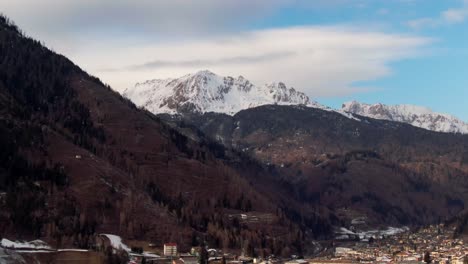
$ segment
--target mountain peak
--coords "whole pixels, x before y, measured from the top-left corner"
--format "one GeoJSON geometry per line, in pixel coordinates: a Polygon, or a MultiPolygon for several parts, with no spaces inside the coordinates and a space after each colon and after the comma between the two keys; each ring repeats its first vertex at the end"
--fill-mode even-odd
{"type": "Polygon", "coordinates": [[[378,119],[407,123],[417,127],[439,132],[458,133],[468,134],[468,124],[453,116],[447,114],[437,113],[426,107],[405,104],[397,105],[386,105],[381,103],[373,104],[367,104],[354,101],[347,102],[342,105],[342,110],[350,113],[373,118],[378,119]]]}
{"type": "Polygon", "coordinates": [[[123,95],[131,100],[140,107],[143,107],[156,114],[163,113],[167,113],[172,114],[177,113],[196,112],[194,113],[217,112],[232,115],[242,110],[262,105],[271,104],[294,105],[312,105],[317,106],[317,104],[311,102],[308,96],[301,92],[297,91],[293,88],[289,88],[282,82],[267,84],[260,86],[255,85],[241,75],[236,78],[228,76],[224,77],[216,74],[208,70],[202,70],[195,73],[185,75],[179,78],[169,79],[157,79],[135,84],[137,85],[124,91],[123,95]]]}
{"type": "Polygon", "coordinates": [[[204,70],[200,70],[192,74],[187,74],[193,76],[207,77],[212,76],[216,76],[216,74],[211,71],[210,71],[206,69],[204,70]]]}

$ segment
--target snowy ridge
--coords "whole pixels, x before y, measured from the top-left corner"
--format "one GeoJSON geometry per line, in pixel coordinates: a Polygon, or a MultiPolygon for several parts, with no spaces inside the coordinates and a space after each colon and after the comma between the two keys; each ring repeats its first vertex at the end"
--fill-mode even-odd
{"type": "Polygon", "coordinates": [[[411,125],[429,130],[440,132],[468,134],[468,124],[453,116],[446,114],[436,113],[427,108],[413,105],[396,105],[372,104],[366,104],[353,101],[351,102],[343,103],[342,110],[346,112],[372,118],[407,123],[411,125]]]}
{"type": "Polygon", "coordinates": [[[190,74],[174,79],[156,79],[137,84],[133,87],[125,90],[123,95],[133,101],[137,106],[145,108],[151,112],[156,114],[165,113],[171,114],[191,112],[199,113],[214,112],[232,115],[242,110],[268,104],[291,105],[301,105],[329,110],[329,108],[322,106],[315,102],[311,102],[308,96],[301,92],[297,91],[293,88],[289,88],[282,82],[266,84],[262,86],[256,86],[242,76],[236,78],[219,76],[209,71],[200,71],[194,74],[190,74]]]}
{"type": "Polygon", "coordinates": [[[131,100],[139,107],[144,108],[155,114],[166,114],[200,113],[213,112],[234,115],[239,111],[264,105],[293,105],[310,107],[339,113],[346,117],[360,121],[357,115],[386,120],[407,123],[417,127],[439,132],[458,133],[468,134],[468,124],[452,116],[445,114],[436,113],[427,108],[410,105],[399,105],[391,106],[380,104],[365,104],[354,101],[343,104],[342,109],[336,110],[322,105],[310,99],[307,95],[293,88],[289,88],[282,82],[272,83],[258,86],[241,76],[236,78],[219,76],[209,71],[205,70],[172,79],[156,79],[138,83],[133,87],[127,89],[123,92],[123,96],[131,100]]]}

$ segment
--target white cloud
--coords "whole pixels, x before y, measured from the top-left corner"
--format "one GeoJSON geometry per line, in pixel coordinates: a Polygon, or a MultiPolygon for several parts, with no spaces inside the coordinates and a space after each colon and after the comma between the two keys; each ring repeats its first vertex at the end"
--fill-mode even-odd
{"type": "Polygon", "coordinates": [[[392,73],[388,63],[413,56],[432,40],[416,37],[363,31],[348,27],[292,27],[278,29],[262,30],[224,36],[219,36],[198,40],[135,46],[95,46],[72,56],[80,64],[119,90],[125,89],[137,82],[157,78],[176,77],[202,69],[208,69],[223,75],[242,75],[259,84],[272,81],[282,81],[303,91],[314,97],[321,96],[337,96],[365,90],[366,87],[352,86],[356,82],[376,79],[392,73]]]}
{"type": "Polygon", "coordinates": [[[178,0],[18,0],[12,1],[0,0],[0,10],[17,22],[27,33],[43,41],[55,50],[64,54],[91,73],[96,75],[118,90],[122,90],[138,82],[154,78],[175,77],[202,69],[208,69],[223,75],[242,75],[258,83],[273,81],[283,81],[313,96],[338,96],[370,89],[353,85],[357,82],[376,79],[391,74],[390,62],[414,56],[423,47],[429,43],[429,39],[396,34],[387,34],[343,26],[329,27],[294,27],[252,31],[246,30],[250,24],[260,22],[283,7],[294,5],[305,8],[326,9],[347,6],[355,7],[369,2],[369,0],[240,0],[233,1],[203,0],[192,1],[178,0]]]}
{"type": "Polygon", "coordinates": [[[330,10],[345,7],[357,8],[369,5],[374,0],[232,0],[198,0],[194,1],[184,0],[39,0],[0,0],[0,10],[15,21],[27,32],[38,37],[54,38],[58,37],[63,38],[63,34],[68,34],[70,38],[77,34],[82,34],[106,36],[125,35],[129,33],[151,35],[157,39],[168,36],[177,37],[197,36],[216,33],[237,32],[244,30],[252,23],[261,22],[267,17],[284,8],[289,8],[307,10],[330,10]]]}
{"type": "Polygon", "coordinates": [[[462,23],[468,18],[468,0],[462,0],[462,6],[458,8],[454,8],[448,9],[440,13],[439,17],[433,18],[428,17],[411,20],[407,22],[408,26],[414,29],[421,29],[429,27],[433,28],[446,25],[462,23]]]}
{"type": "Polygon", "coordinates": [[[468,6],[462,9],[450,9],[443,12],[442,15],[443,19],[449,23],[459,23],[463,22],[468,15],[468,6]]]}
{"type": "Polygon", "coordinates": [[[73,39],[75,35],[98,35],[102,37],[134,35],[141,35],[152,36],[157,39],[163,37],[178,37],[197,36],[221,32],[242,30],[250,23],[263,18],[279,8],[297,0],[238,0],[234,1],[202,0],[193,1],[181,0],[39,0],[0,0],[0,10],[19,24],[26,32],[38,37],[44,37],[48,39],[63,38],[64,34],[73,39]]]}

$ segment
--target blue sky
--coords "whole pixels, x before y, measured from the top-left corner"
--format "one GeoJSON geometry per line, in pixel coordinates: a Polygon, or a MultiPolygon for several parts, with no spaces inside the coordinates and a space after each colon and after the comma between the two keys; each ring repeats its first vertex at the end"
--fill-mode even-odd
{"type": "Polygon", "coordinates": [[[221,75],[242,75],[257,84],[281,81],[304,92],[321,103],[338,109],[344,101],[356,100],[368,103],[411,104],[426,106],[436,111],[452,114],[468,121],[468,30],[468,0],[222,0],[200,0],[196,1],[174,0],[41,0],[0,1],[0,10],[12,19],[30,35],[42,41],[54,50],[67,56],[89,72],[99,77],[120,92],[138,82],[158,78],[176,77],[199,70],[208,69],[221,75]]]}
{"type": "Polygon", "coordinates": [[[309,9],[298,7],[294,7],[281,10],[266,20],[260,21],[253,26],[258,28],[281,27],[295,25],[302,25],[359,24],[363,26],[379,27],[388,32],[395,32],[429,37],[434,39],[435,43],[424,54],[414,58],[406,59],[390,64],[392,71],[391,75],[375,80],[360,82],[356,84],[378,88],[376,90],[363,93],[358,93],[347,96],[329,97],[320,97],[316,99],[327,105],[338,108],[345,101],[355,100],[370,103],[403,104],[415,104],[429,107],[436,111],[450,113],[468,121],[468,19],[455,23],[441,23],[441,25],[429,25],[416,28],[407,25],[410,21],[422,18],[439,19],[441,13],[450,9],[464,8],[462,1],[455,0],[431,1],[376,1],[366,1],[352,5],[332,5],[327,8],[317,9],[309,9]]]}

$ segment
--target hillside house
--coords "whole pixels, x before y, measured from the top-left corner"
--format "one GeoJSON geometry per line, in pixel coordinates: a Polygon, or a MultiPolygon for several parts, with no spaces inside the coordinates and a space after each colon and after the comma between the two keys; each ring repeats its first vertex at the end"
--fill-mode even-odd
{"type": "Polygon", "coordinates": [[[164,256],[173,256],[171,257],[177,256],[178,253],[177,248],[177,244],[175,243],[165,243],[163,252],[164,256]]]}

